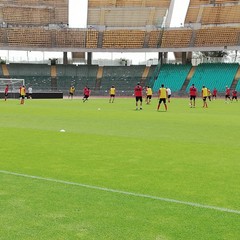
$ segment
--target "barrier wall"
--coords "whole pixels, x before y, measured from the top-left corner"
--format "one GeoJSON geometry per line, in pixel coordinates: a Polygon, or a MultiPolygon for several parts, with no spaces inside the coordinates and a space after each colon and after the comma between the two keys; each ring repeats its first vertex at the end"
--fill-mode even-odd
{"type": "MultiPolygon", "coordinates": [[[[63,92],[42,92],[36,93],[38,92],[32,94],[32,96],[33,99],[62,99],[63,97],[63,92]]],[[[15,99],[19,98],[19,93],[15,92],[17,93],[12,92],[14,93],[9,93],[8,96],[9,99],[15,99]]],[[[4,93],[2,93],[4,92],[0,93],[0,98],[4,99],[4,93]]]]}

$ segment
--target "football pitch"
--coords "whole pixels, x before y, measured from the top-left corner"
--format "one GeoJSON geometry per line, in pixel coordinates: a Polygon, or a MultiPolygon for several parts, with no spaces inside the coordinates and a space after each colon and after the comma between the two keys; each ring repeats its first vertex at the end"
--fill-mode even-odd
{"type": "Polygon", "coordinates": [[[143,110],[135,111],[135,98],[116,98],[115,103],[109,103],[107,98],[92,98],[84,104],[81,99],[39,100],[26,100],[25,105],[20,105],[18,100],[0,100],[0,134],[1,138],[0,151],[0,240],[73,240],[77,239],[96,240],[189,240],[197,239],[208,240],[216,239],[237,240],[240,236],[240,138],[240,103],[235,102],[227,104],[221,98],[209,103],[209,109],[203,109],[201,98],[197,99],[196,108],[190,108],[188,99],[172,99],[166,113],[162,105],[160,111],[156,111],[157,99],[153,99],[150,105],[143,104],[143,110]]]}

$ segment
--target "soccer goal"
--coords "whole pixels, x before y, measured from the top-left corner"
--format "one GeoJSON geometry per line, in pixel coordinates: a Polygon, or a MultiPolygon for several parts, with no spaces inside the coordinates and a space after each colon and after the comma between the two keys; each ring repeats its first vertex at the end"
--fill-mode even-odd
{"type": "Polygon", "coordinates": [[[19,93],[19,88],[24,85],[25,85],[25,81],[24,79],[20,79],[6,78],[0,78],[0,92],[4,92],[4,91],[7,84],[9,88],[9,92],[15,93],[19,93]]]}

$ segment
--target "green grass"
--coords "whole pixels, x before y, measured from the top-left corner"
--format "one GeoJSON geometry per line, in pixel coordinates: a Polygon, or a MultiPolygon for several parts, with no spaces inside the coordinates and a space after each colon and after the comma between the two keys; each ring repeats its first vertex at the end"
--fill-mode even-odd
{"type": "Polygon", "coordinates": [[[79,100],[27,100],[25,105],[19,105],[19,100],[0,101],[0,170],[40,177],[53,179],[162,198],[171,199],[239,211],[237,213],[225,212],[214,209],[188,205],[131,195],[80,186],[13,175],[0,172],[0,239],[6,240],[21,239],[25,240],[40,239],[46,240],[75,239],[92,239],[101,240],[112,239],[161,240],[180,239],[184,240],[191,239],[239,239],[240,233],[240,184],[239,139],[240,107],[238,103],[225,104],[223,99],[210,102],[208,109],[202,109],[202,100],[198,99],[196,109],[189,108],[187,99],[172,99],[168,112],[156,111],[157,100],[153,99],[151,106],[143,104],[143,111],[135,111],[135,99],[117,99],[114,104],[108,103],[108,99],[91,99],[84,104],[79,100]],[[64,128],[66,132],[59,132],[64,128]]]}

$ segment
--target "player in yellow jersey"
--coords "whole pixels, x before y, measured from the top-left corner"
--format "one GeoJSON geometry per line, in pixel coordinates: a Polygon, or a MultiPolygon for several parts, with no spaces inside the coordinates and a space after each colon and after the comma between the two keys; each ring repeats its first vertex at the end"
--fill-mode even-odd
{"type": "Polygon", "coordinates": [[[73,96],[75,91],[75,87],[73,86],[71,86],[69,90],[69,94],[68,99],[70,96],[72,100],[73,98],[73,96]]]}
{"type": "Polygon", "coordinates": [[[211,91],[212,90],[208,89],[208,98],[210,102],[212,97],[211,91]]]}
{"type": "Polygon", "coordinates": [[[203,104],[203,108],[208,108],[207,102],[208,94],[208,90],[204,85],[202,88],[202,94],[203,104]]]}
{"type": "Polygon", "coordinates": [[[24,102],[26,95],[26,89],[24,85],[20,87],[20,104],[24,104],[24,102]]]}
{"type": "Polygon", "coordinates": [[[111,103],[113,103],[115,98],[116,90],[114,86],[112,85],[109,91],[110,99],[109,98],[109,103],[113,102],[111,103]]]}
{"type": "Polygon", "coordinates": [[[167,98],[168,95],[167,90],[164,86],[164,84],[162,84],[160,89],[159,90],[159,102],[157,108],[158,111],[160,108],[161,103],[163,102],[165,107],[166,112],[167,110],[167,106],[166,102],[167,98]]]}
{"type": "Polygon", "coordinates": [[[152,90],[148,85],[147,88],[146,92],[147,96],[146,103],[149,104],[150,104],[152,97],[152,90]]]}

